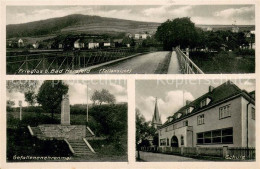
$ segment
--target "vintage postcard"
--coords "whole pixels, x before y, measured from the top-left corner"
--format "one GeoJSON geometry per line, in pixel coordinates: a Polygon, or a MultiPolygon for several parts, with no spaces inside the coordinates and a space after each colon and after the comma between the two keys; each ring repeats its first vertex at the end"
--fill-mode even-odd
{"type": "Polygon", "coordinates": [[[1,99],[0,132],[0,169],[60,168],[69,169],[87,168],[114,169],[118,168],[135,169],[178,168],[201,169],[208,168],[259,169],[259,113],[257,105],[259,101],[258,91],[259,71],[259,30],[260,0],[219,1],[201,0],[149,0],[95,0],[49,1],[43,0],[0,0],[1,23],[0,36],[0,73],[1,77],[0,90],[1,99]]]}

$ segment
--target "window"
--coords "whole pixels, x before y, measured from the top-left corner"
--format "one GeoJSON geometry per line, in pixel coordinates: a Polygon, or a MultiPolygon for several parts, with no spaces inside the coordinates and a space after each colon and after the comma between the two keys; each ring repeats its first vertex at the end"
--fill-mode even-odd
{"type": "Polygon", "coordinates": [[[177,118],[180,118],[182,114],[180,113],[178,113],[177,116],[177,118]]]}
{"type": "Polygon", "coordinates": [[[188,126],[188,120],[184,121],[183,122],[183,126],[188,126]]]}
{"type": "Polygon", "coordinates": [[[232,143],[233,143],[233,128],[229,128],[227,129],[223,129],[222,132],[222,143],[227,143],[225,144],[232,143]]]}
{"type": "Polygon", "coordinates": [[[167,146],[169,146],[169,138],[167,138],[167,146]]]}
{"type": "Polygon", "coordinates": [[[230,109],[230,105],[225,105],[227,106],[220,107],[219,110],[219,119],[228,118],[226,117],[231,117],[230,109]]]}
{"type": "Polygon", "coordinates": [[[205,99],[201,101],[200,106],[201,107],[207,106],[206,105],[206,99],[205,99]]]}
{"type": "Polygon", "coordinates": [[[198,133],[197,134],[197,144],[232,144],[233,142],[233,128],[224,128],[226,129],[222,129],[209,131],[198,133]]]}
{"type": "Polygon", "coordinates": [[[204,124],[204,114],[200,115],[197,117],[197,124],[200,125],[204,124]]]}
{"type": "Polygon", "coordinates": [[[185,137],[181,136],[181,145],[184,145],[184,138],[185,137]]]}
{"type": "Polygon", "coordinates": [[[166,144],[166,139],[160,139],[160,146],[165,146],[166,144]]]}
{"type": "Polygon", "coordinates": [[[190,108],[187,108],[186,110],[186,114],[189,114],[190,112],[190,108]]]}
{"type": "Polygon", "coordinates": [[[252,119],[255,120],[255,108],[253,106],[251,109],[252,119]]]}

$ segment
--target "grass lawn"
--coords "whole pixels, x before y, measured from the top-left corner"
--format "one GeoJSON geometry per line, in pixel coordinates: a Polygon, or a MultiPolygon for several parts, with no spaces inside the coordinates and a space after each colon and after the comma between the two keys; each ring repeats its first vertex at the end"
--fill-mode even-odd
{"type": "Polygon", "coordinates": [[[213,56],[202,56],[198,54],[190,55],[190,57],[197,66],[205,73],[213,74],[222,73],[254,73],[255,71],[255,57],[253,56],[237,56],[235,53],[231,52],[226,53],[222,52],[213,56]]]}

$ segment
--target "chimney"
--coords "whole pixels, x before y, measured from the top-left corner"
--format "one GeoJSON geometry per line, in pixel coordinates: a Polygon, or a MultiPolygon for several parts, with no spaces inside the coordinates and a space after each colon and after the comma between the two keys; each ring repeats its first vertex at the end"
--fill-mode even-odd
{"type": "Polygon", "coordinates": [[[211,92],[215,89],[214,88],[213,86],[209,86],[209,92],[211,92]]]}
{"type": "Polygon", "coordinates": [[[191,102],[192,101],[186,100],[186,105],[189,105],[191,102]]]}

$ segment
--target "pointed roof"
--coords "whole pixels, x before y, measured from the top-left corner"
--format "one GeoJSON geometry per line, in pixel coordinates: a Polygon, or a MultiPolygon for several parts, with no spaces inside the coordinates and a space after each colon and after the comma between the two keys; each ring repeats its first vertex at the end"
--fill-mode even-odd
{"type": "Polygon", "coordinates": [[[154,113],[152,121],[152,124],[157,124],[161,125],[162,124],[161,119],[161,117],[159,115],[159,111],[157,101],[157,96],[156,99],[154,113]]]}
{"type": "Polygon", "coordinates": [[[243,96],[247,99],[252,101],[254,105],[254,99],[252,95],[246,91],[242,90],[232,82],[228,81],[215,88],[210,92],[208,92],[205,94],[196,99],[187,105],[184,106],[178,110],[178,111],[168,118],[172,117],[171,120],[165,122],[161,127],[162,128],[169,125],[179,121],[196,114],[207,109],[211,107],[219,104],[228,99],[240,96],[242,95],[243,96]],[[206,106],[202,107],[200,105],[201,101],[206,99],[207,98],[211,99],[210,100],[210,101],[206,106]],[[186,114],[185,111],[188,107],[191,107],[191,105],[194,109],[188,114],[186,114]],[[175,118],[178,114],[182,114],[179,118],[175,118]]]}

